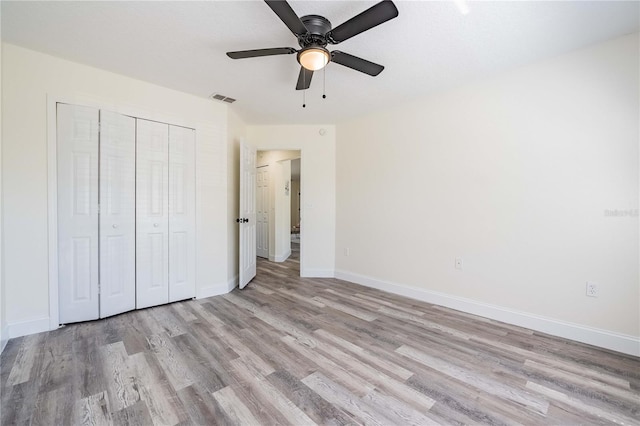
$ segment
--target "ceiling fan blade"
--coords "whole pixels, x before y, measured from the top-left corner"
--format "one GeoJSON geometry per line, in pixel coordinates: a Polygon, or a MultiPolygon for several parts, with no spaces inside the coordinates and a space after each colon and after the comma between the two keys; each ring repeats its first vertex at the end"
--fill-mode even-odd
{"type": "Polygon", "coordinates": [[[345,22],[327,33],[327,38],[330,43],[337,44],[398,16],[398,10],[391,0],[384,0],[345,22]]]}
{"type": "Polygon", "coordinates": [[[313,71],[307,69],[303,67],[301,67],[296,87],[296,90],[304,90],[309,88],[313,74],[313,71]]]}
{"type": "Polygon", "coordinates": [[[297,50],[293,48],[287,47],[283,47],[281,48],[276,48],[260,49],[240,51],[227,52],[227,56],[233,59],[240,59],[256,57],[276,55],[292,54],[297,52],[297,50]]]}
{"type": "Polygon", "coordinates": [[[333,51],[331,61],[336,63],[353,69],[364,73],[372,76],[376,76],[384,70],[384,66],[377,64],[355,56],[339,51],[333,51]]]}
{"type": "Polygon", "coordinates": [[[291,31],[294,35],[299,36],[307,33],[308,31],[304,24],[290,6],[286,0],[264,0],[267,4],[285,24],[291,31]]]}

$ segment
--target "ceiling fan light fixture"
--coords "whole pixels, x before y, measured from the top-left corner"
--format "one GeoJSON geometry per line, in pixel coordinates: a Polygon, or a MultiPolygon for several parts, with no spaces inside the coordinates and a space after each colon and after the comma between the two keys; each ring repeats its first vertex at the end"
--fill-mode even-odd
{"type": "Polygon", "coordinates": [[[330,59],[330,54],[328,50],[322,47],[316,46],[313,46],[305,48],[298,53],[298,61],[302,67],[306,69],[311,71],[315,71],[319,70],[323,68],[329,63],[330,59]]]}

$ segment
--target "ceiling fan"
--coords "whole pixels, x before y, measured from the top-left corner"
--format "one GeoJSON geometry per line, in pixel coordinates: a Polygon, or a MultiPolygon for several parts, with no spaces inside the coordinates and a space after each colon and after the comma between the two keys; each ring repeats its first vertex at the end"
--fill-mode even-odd
{"type": "Polygon", "coordinates": [[[307,15],[299,18],[286,0],[264,0],[267,4],[278,16],[297,38],[301,48],[283,47],[240,51],[226,52],[231,59],[240,59],[265,56],[282,55],[297,53],[297,60],[301,66],[297,83],[296,90],[303,90],[309,88],[314,71],[320,70],[330,62],[336,63],[376,77],[385,67],[338,50],[330,51],[325,47],[329,44],[337,44],[398,16],[398,10],[391,0],[384,0],[352,18],[333,29],[329,20],[322,16],[316,15],[307,15]]]}

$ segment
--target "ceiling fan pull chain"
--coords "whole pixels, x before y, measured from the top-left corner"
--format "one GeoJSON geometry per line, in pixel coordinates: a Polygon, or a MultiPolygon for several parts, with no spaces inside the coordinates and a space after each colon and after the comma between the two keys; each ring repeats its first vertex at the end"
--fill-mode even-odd
{"type": "Polygon", "coordinates": [[[303,73],[303,87],[305,87],[305,89],[303,89],[303,108],[306,108],[306,73],[303,73]]]}
{"type": "Polygon", "coordinates": [[[322,98],[325,99],[326,99],[326,65],[323,69],[323,93],[322,98]]]}

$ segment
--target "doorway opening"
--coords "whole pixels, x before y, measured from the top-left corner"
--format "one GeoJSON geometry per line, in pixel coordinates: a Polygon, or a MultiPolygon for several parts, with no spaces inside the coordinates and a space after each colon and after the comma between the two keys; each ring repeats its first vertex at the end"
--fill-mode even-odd
{"type": "Polygon", "coordinates": [[[301,234],[303,230],[303,224],[301,212],[301,150],[267,150],[257,152],[256,171],[256,207],[257,219],[256,242],[259,272],[259,263],[267,261],[279,263],[282,267],[295,270],[295,275],[300,276],[301,234]]]}

